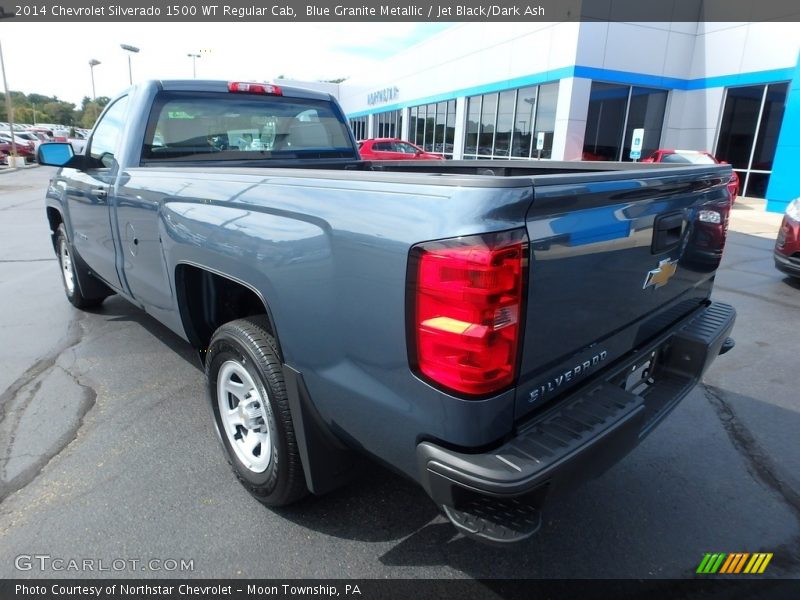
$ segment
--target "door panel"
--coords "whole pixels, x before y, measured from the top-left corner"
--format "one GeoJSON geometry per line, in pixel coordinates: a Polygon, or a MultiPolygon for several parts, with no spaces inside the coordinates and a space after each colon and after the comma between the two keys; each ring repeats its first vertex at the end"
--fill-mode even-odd
{"type": "Polygon", "coordinates": [[[119,289],[121,285],[115,264],[115,250],[110,221],[108,195],[112,180],[108,169],[95,169],[84,172],[75,171],[68,177],[69,185],[66,192],[66,197],[72,233],[73,247],[94,272],[111,285],[119,289]]]}
{"type": "Polygon", "coordinates": [[[104,112],[96,126],[88,143],[87,154],[97,166],[81,171],[71,171],[68,178],[69,184],[66,194],[67,206],[72,232],[72,241],[75,249],[94,272],[114,288],[121,289],[122,285],[116,265],[116,253],[110,211],[114,182],[119,169],[115,158],[121,138],[128,102],[127,95],[117,100],[104,112]]]}
{"type": "Polygon", "coordinates": [[[137,180],[137,170],[133,169],[126,173],[125,184],[118,187],[116,199],[116,217],[121,244],[123,272],[131,293],[136,299],[148,306],[168,311],[172,304],[172,288],[163,253],[159,227],[163,196],[142,188],[137,180]]]}

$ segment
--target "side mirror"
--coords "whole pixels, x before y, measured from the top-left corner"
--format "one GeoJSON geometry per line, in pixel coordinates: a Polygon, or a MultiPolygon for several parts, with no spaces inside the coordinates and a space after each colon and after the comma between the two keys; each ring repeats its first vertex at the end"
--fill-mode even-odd
{"type": "Polygon", "coordinates": [[[74,151],[71,144],[63,142],[49,142],[40,144],[37,154],[37,161],[42,165],[62,167],[74,156],[74,151]]]}
{"type": "Polygon", "coordinates": [[[37,152],[37,161],[42,165],[72,168],[82,171],[93,169],[103,168],[104,166],[101,160],[82,154],[75,154],[74,149],[70,142],[50,142],[41,144],[37,152]]]}

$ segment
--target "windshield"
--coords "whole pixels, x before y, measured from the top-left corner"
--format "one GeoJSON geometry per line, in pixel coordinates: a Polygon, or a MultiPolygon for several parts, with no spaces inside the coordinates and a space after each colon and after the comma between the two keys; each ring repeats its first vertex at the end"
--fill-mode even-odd
{"type": "Polygon", "coordinates": [[[668,163],[693,164],[705,165],[712,164],[716,164],[715,160],[711,157],[702,153],[684,153],[677,152],[669,154],[663,154],[661,162],[668,163]]]}
{"type": "Polygon", "coordinates": [[[350,140],[349,131],[328,101],[277,96],[209,93],[162,93],[156,98],[149,121],[142,156],[148,160],[253,160],[299,158],[353,158],[355,153],[350,140]]]}

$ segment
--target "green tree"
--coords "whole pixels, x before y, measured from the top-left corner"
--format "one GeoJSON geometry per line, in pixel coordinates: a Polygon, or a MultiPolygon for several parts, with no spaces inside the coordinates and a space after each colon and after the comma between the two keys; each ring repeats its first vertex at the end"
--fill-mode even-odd
{"type": "Polygon", "coordinates": [[[66,125],[73,125],[76,119],[75,108],[74,104],[61,101],[53,101],[45,104],[43,108],[45,113],[52,117],[53,121],[56,123],[66,125]]]}
{"type": "Polygon", "coordinates": [[[84,105],[83,110],[79,119],[78,122],[81,127],[88,129],[92,128],[103,109],[96,103],[91,101],[84,105]]]}
{"type": "MultiPolygon", "coordinates": [[[[20,107],[15,107],[14,112],[14,119],[16,123],[20,123],[33,124],[34,120],[33,108],[30,106],[24,106],[20,107]]],[[[38,112],[36,113],[37,120],[40,120],[38,112]]]]}

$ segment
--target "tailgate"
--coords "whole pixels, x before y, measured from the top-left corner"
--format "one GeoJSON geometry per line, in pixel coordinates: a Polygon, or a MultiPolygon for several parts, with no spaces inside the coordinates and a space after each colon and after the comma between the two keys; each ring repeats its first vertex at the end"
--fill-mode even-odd
{"type": "Polygon", "coordinates": [[[591,375],[635,349],[707,301],[724,244],[730,200],[725,185],[731,171],[729,167],[710,167],[596,174],[543,176],[534,178],[534,201],[526,217],[531,249],[525,327],[515,414],[518,418],[581,383],[591,375]]]}

